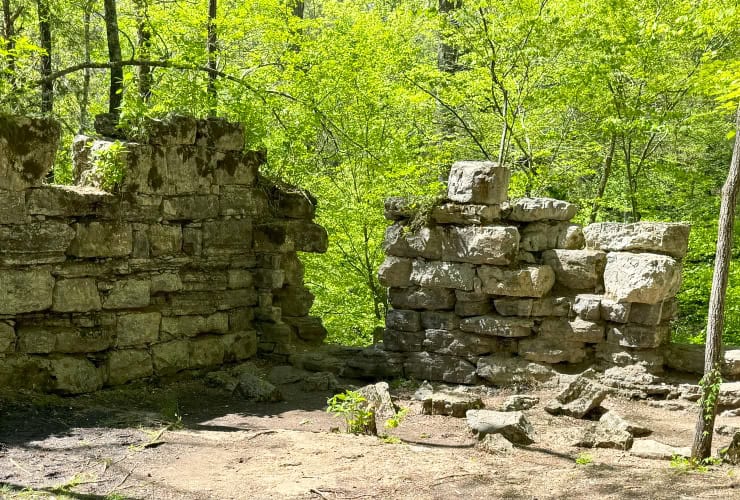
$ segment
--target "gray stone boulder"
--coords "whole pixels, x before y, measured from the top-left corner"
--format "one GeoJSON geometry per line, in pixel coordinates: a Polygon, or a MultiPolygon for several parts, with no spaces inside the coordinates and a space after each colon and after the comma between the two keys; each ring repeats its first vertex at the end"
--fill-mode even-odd
{"type": "Polygon", "coordinates": [[[467,291],[473,290],[476,275],[474,267],[470,264],[465,263],[433,261],[415,260],[413,262],[410,280],[413,284],[425,287],[444,288],[457,289],[467,291]]]}
{"type": "Polygon", "coordinates": [[[456,330],[453,331],[429,329],[425,331],[425,337],[422,343],[422,350],[439,354],[464,357],[485,355],[506,350],[507,346],[504,339],[485,335],[475,335],[456,330]]]}
{"type": "Polygon", "coordinates": [[[493,354],[493,355],[479,358],[477,364],[477,373],[480,378],[494,385],[508,385],[514,383],[524,383],[543,382],[551,379],[556,376],[555,372],[547,366],[529,361],[520,357],[513,356],[509,354],[493,354]]]}
{"type": "Polygon", "coordinates": [[[670,325],[659,325],[650,327],[641,325],[631,324],[616,325],[607,328],[607,341],[612,344],[630,348],[656,348],[661,346],[667,342],[670,337],[670,325]]]}
{"type": "Polygon", "coordinates": [[[461,384],[473,384],[477,382],[476,369],[475,365],[466,359],[458,357],[433,353],[423,352],[410,352],[404,363],[404,372],[405,376],[419,380],[436,380],[448,383],[461,384]]]}
{"type": "Polygon", "coordinates": [[[555,282],[555,275],[551,267],[546,265],[529,265],[514,269],[483,265],[478,268],[478,275],[482,283],[482,290],[486,293],[493,295],[499,295],[540,298],[549,292],[555,282]]]}
{"type": "Polygon", "coordinates": [[[410,278],[412,269],[412,260],[407,258],[397,257],[388,255],[378,270],[378,278],[381,285],[388,287],[407,287],[411,286],[411,282],[410,278]]]}
{"type": "Polygon", "coordinates": [[[675,296],[679,289],[681,282],[681,264],[674,259],[664,255],[643,253],[639,254],[620,252],[608,253],[604,274],[605,296],[618,302],[636,302],[648,304],[655,304],[675,296]]]}
{"type": "Polygon", "coordinates": [[[540,363],[554,364],[561,363],[578,363],[585,360],[587,356],[586,347],[585,343],[544,337],[538,337],[536,338],[527,338],[519,340],[518,352],[521,357],[527,360],[540,363]]]}
{"type": "Polygon", "coordinates": [[[524,395],[512,395],[503,402],[501,406],[501,411],[507,412],[527,410],[532,408],[540,402],[539,398],[534,396],[524,395]]]}
{"type": "Polygon", "coordinates": [[[671,460],[675,455],[686,457],[691,457],[691,447],[676,447],[648,439],[640,439],[634,441],[629,454],[643,458],[666,460],[671,460]]]}
{"type": "Polygon", "coordinates": [[[600,417],[599,423],[606,427],[627,432],[634,437],[644,437],[649,435],[653,432],[645,427],[627,420],[622,417],[613,411],[609,411],[600,417]]]}
{"type": "Polygon", "coordinates": [[[569,297],[545,297],[537,299],[527,298],[514,298],[505,297],[498,298],[493,301],[497,312],[504,316],[519,316],[528,317],[532,316],[536,317],[545,316],[568,316],[570,312],[572,299],[569,297]]]}
{"type": "Polygon", "coordinates": [[[489,434],[500,434],[512,443],[522,445],[528,445],[534,443],[534,431],[528,420],[522,412],[501,412],[489,410],[469,410],[466,414],[467,423],[470,429],[474,432],[481,438],[489,434]]]}
{"type": "Polygon", "coordinates": [[[567,202],[550,198],[521,198],[511,202],[511,212],[508,218],[515,221],[526,222],[544,220],[568,221],[574,217],[577,211],[577,206],[567,202]]]}
{"type": "Polygon", "coordinates": [[[336,391],[340,390],[341,386],[333,373],[327,372],[318,372],[307,375],[301,382],[301,389],[306,392],[317,392],[336,391]]]}
{"type": "Polygon", "coordinates": [[[530,319],[522,318],[506,317],[494,315],[484,315],[464,318],[460,319],[460,330],[478,334],[511,338],[524,337],[531,335],[534,322],[530,319]]]}
{"type": "Polygon", "coordinates": [[[543,319],[539,327],[539,334],[540,338],[559,339],[566,341],[572,341],[590,343],[599,343],[605,341],[605,332],[603,323],[589,321],[577,317],[571,320],[564,318],[547,318],[543,319]]]}
{"type": "Polygon", "coordinates": [[[421,325],[420,312],[411,310],[392,309],[386,312],[386,328],[394,330],[412,332],[416,332],[422,330],[421,325]]]}
{"type": "Polygon", "coordinates": [[[601,422],[597,422],[591,424],[585,428],[580,436],[573,442],[573,446],[592,448],[608,448],[624,450],[629,450],[633,443],[633,436],[627,431],[617,428],[612,427],[601,422]]]}
{"type": "Polygon", "coordinates": [[[237,384],[235,390],[239,394],[246,399],[258,402],[274,402],[281,401],[283,398],[279,389],[268,381],[264,380],[257,375],[248,371],[244,371],[238,374],[237,379],[237,384]]]}
{"type": "Polygon", "coordinates": [[[494,455],[505,455],[514,451],[514,446],[510,441],[500,434],[486,434],[477,444],[477,448],[482,451],[494,455]]]}
{"type": "Polygon", "coordinates": [[[724,461],[730,464],[735,465],[740,465],[740,432],[735,432],[733,438],[727,446],[720,448],[719,453],[720,458],[724,461]]]}
{"type": "Polygon", "coordinates": [[[553,400],[546,405],[545,410],[552,415],[567,415],[576,418],[582,418],[590,412],[598,407],[610,391],[597,380],[597,374],[593,369],[589,369],[578,377],[553,400]]]}
{"type": "Polygon", "coordinates": [[[603,297],[602,295],[592,294],[579,294],[575,296],[572,307],[573,311],[579,318],[590,321],[599,321],[601,319],[601,305],[603,297]]]}
{"type": "Polygon", "coordinates": [[[584,242],[583,234],[580,226],[566,222],[533,222],[525,225],[520,231],[521,235],[520,249],[530,252],[539,252],[547,250],[560,248],[567,249],[579,249],[583,248],[584,242]]]}
{"type": "Polygon", "coordinates": [[[446,228],[442,249],[442,260],[456,262],[464,262],[476,264],[507,265],[515,262],[519,248],[519,234],[516,227],[510,226],[474,226],[456,227],[446,228]]]}
{"type": "Polygon", "coordinates": [[[389,291],[389,301],[394,308],[401,309],[434,310],[453,310],[455,303],[455,296],[454,291],[450,289],[426,287],[412,287],[410,288],[391,288],[389,291]]]}
{"type": "Polygon", "coordinates": [[[272,368],[269,373],[267,378],[269,382],[275,385],[283,385],[295,383],[305,379],[310,373],[304,370],[298,369],[290,365],[280,365],[272,368]]]}
{"type": "Polygon", "coordinates": [[[385,254],[400,257],[414,258],[421,257],[432,260],[440,260],[442,255],[442,245],[445,238],[445,233],[441,227],[423,227],[415,231],[410,231],[407,226],[397,223],[390,226],[386,229],[383,247],[385,254]]]}
{"type": "Polygon", "coordinates": [[[380,382],[365,386],[356,391],[366,400],[364,409],[373,411],[375,422],[375,432],[372,434],[377,434],[377,431],[383,429],[386,421],[396,415],[398,409],[391,399],[388,382],[380,382]]]}
{"type": "Polygon", "coordinates": [[[468,410],[475,409],[482,409],[484,406],[480,396],[472,394],[468,394],[452,390],[439,390],[423,394],[422,405],[422,413],[430,415],[442,415],[460,418],[465,417],[468,410]]]}
{"type": "Polygon", "coordinates": [[[454,202],[493,205],[499,204],[507,200],[509,183],[511,171],[507,168],[492,162],[482,161],[461,161],[453,163],[449,176],[447,197],[454,202]]]}
{"type": "Polygon", "coordinates": [[[600,251],[592,250],[572,250],[556,249],[543,252],[543,261],[555,271],[556,282],[570,289],[577,290],[600,288],[601,280],[606,263],[606,254],[600,251]]]}
{"type": "Polygon", "coordinates": [[[679,223],[645,222],[629,223],[601,222],[589,225],[583,229],[587,248],[599,249],[609,251],[641,251],[663,253],[679,259],[683,258],[687,252],[690,228],[689,224],[679,223]]]}
{"type": "Polygon", "coordinates": [[[397,221],[411,218],[414,214],[414,210],[410,206],[412,202],[408,198],[397,196],[395,197],[390,197],[385,199],[384,204],[384,217],[388,220],[397,221]]]}

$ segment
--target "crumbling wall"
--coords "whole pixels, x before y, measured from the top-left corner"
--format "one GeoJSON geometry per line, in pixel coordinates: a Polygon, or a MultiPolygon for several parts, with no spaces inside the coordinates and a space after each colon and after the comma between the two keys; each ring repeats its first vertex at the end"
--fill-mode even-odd
{"type": "Polygon", "coordinates": [[[676,312],[675,296],[681,283],[681,260],[687,252],[689,229],[687,224],[646,222],[630,224],[600,223],[583,228],[570,222],[578,210],[573,204],[549,198],[525,198],[509,201],[507,195],[510,171],[491,162],[457,162],[450,171],[447,199],[421,214],[402,199],[387,200],[385,217],[394,221],[385,234],[386,259],[379,271],[380,282],[388,287],[391,309],[388,313],[382,349],[399,355],[393,361],[402,364],[402,373],[410,377],[454,383],[503,383],[524,372],[536,377],[539,365],[597,363],[608,365],[640,364],[653,372],[662,371],[664,349],[670,338],[670,321],[676,312]]]}
{"type": "Polygon", "coordinates": [[[43,185],[42,181],[52,164],[59,140],[59,126],[52,121],[21,118],[0,118],[0,385],[71,393],[86,392],[147,377],[169,375],[179,371],[211,367],[261,354],[286,359],[294,346],[321,344],[326,333],[319,319],[307,315],[314,298],[303,284],[303,269],[296,252],[325,252],[328,234],[314,222],[315,199],[298,189],[269,182],[258,173],[266,154],[258,151],[244,151],[242,126],[216,119],[202,120],[180,117],[165,121],[149,121],[147,140],[116,143],[107,139],[76,137],[74,144],[76,186],[43,185]],[[116,182],[112,193],[100,189],[116,182]]]}

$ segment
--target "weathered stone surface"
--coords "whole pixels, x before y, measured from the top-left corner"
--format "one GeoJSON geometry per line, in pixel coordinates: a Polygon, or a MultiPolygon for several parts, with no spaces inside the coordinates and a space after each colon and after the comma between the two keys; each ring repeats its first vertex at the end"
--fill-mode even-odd
{"type": "Polygon", "coordinates": [[[605,341],[605,334],[604,325],[601,323],[589,321],[577,317],[572,320],[565,318],[545,318],[542,322],[539,328],[539,333],[540,337],[556,340],[573,341],[591,343],[597,343],[605,341]]]}
{"type": "Polygon", "coordinates": [[[424,287],[447,288],[451,288],[463,290],[470,290],[474,289],[475,270],[473,266],[469,264],[446,262],[429,262],[421,260],[414,260],[412,266],[412,270],[410,280],[413,284],[424,287]]]}
{"type": "Polygon", "coordinates": [[[584,244],[584,237],[580,226],[566,222],[533,222],[521,227],[521,236],[520,249],[530,252],[539,252],[552,249],[570,249],[575,250],[583,248],[584,244]]]}
{"type": "Polygon", "coordinates": [[[539,403],[539,398],[534,396],[524,395],[511,395],[501,404],[501,411],[507,412],[527,410],[532,408],[539,403]]]}
{"type": "Polygon", "coordinates": [[[198,368],[214,366],[222,364],[225,357],[225,346],[220,336],[207,335],[198,337],[189,342],[189,368],[198,368]]]}
{"type": "Polygon", "coordinates": [[[252,224],[250,219],[227,219],[223,220],[208,221],[203,223],[203,241],[202,239],[203,250],[206,255],[215,255],[227,253],[244,253],[246,249],[250,248],[252,240],[252,224]]]}
{"type": "Polygon", "coordinates": [[[550,198],[521,198],[511,202],[511,214],[507,217],[511,220],[525,222],[544,220],[550,220],[567,221],[573,218],[577,211],[577,207],[573,204],[563,201],[550,198]]]}
{"type": "Polygon", "coordinates": [[[511,174],[509,169],[492,162],[466,161],[461,161],[453,163],[449,176],[447,197],[454,202],[495,205],[507,200],[509,182],[511,174]]]}
{"type": "Polygon", "coordinates": [[[91,222],[74,224],[75,236],[67,250],[68,255],[82,258],[97,257],[120,257],[129,255],[132,251],[133,239],[131,226],[127,224],[112,223],[91,222]]]}
{"type": "Polygon", "coordinates": [[[607,395],[608,391],[597,379],[596,372],[590,369],[581,375],[574,381],[552,401],[548,403],[545,409],[548,413],[555,415],[567,415],[576,418],[582,418],[595,408],[597,408],[607,395]]]}
{"type": "Polygon", "coordinates": [[[610,411],[601,416],[599,423],[609,428],[615,429],[628,432],[632,437],[642,437],[650,435],[653,432],[647,428],[629,421],[625,419],[613,411],[610,411]]]}
{"type": "Polygon", "coordinates": [[[629,316],[632,304],[628,303],[617,302],[608,298],[602,297],[600,306],[601,318],[604,320],[619,323],[625,323],[629,322],[629,316]]]}
{"type": "Polygon", "coordinates": [[[161,318],[161,329],[163,338],[193,337],[203,333],[218,333],[223,334],[229,332],[229,315],[225,312],[219,312],[208,315],[192,315],[168,317],[161,318]]]}
{"type": "Polygon", "coordinates": [[[442,390],[438,391],[433,391],[421,398],[422,404],[422,414],[451,416],[457,418],[461,418],[465,417],[468,410],[475,409],[482,409],[484,406],[480,397],[475,395],[448,390],[442,390]]]}
{"type": "Polygon", "coordinates": [[[19,325],[17,330],[18,340],[18,348],[19,352],[44,354],[51,353],[86,353],[103,351],[110,348],[113,343],[113,328],[108,325],[92,325],[88,327],[82,327],[68,323],[55,324],[52,320],[51,324],[25,325],[19,325]]]}
{"type": "Polygon", "coordinates": [[[594,294],[579,294],[575,296],[573,304],[573,312],[580,318],[591,321],[599,321],[601,318],[601,304],[603,296],[594,294]]]}
{"type": "Polygon", "coordinates": [[[599,288],[606,263],[606,254],[600,251],[588,250],[567,250],[557,249],[543,252],[543,261],[553,269],[558,283],[568,288],[578,290],[599,288]]]}
{"type": "Polygon", "coordinates": [[[197,120],[197,128],[195,142],[196,145],[209,148],[226,151],[238,151],[244,148],[244,133],[242,124],[229,122],[221,118],[209,118],[197,120]]]}
{"type": "Polygon", "coordinates": [[[280,390],[275,386],[269,382],[252,373],[245,371],[238,376],[238,384],[236,389],[245,399],[252,400],[256,402],[274,402],[281,401],[283,397],[280,390]]]}
{"type": "Polygon", "coordinates": [[[74,231],[68,224],[51,221],[45,221],[22,225],[0,226],[0,241],[4,242],[0,250],[0,262],[5,265],[28,265],[59,262],[65,261],[65,252],[68,248],[74,236],[74,231]]]}
{"type": "Polygon", "coordinates": [[[317,199],[308,192],[295,187],[287,185],[283,187],[275,187],[269,191],[269,203],[274,212],[277,216],[298,219],[313,219],[316,209],[317,199]]]}
{"type": "Polygon", "coordinates": [[[550,291],[555,281],[555,275],[552,269],[546,265],[539,266],[535,265],[526,266],[516,269],[502,268],[484,265],[478,268],[478,275],[481,280],[483,291],[493,295],[504,295],[522,297],[541,297],[550,291]]]}
{"type": "Polygon", "coordinates": [[[386,254],[401,257],[407,257],[412,258],[421,257],[431,260],[439,260],[442,256],[442,247],[445,236],[443,229],[440,227],[428,228],[430,227],[423,227],[416,231],[410,231],[407,227],[400,224],[394,224],[386,229],[383,247],[386,254]]]}
{"type": "Polygon", "coordinates": [[[514,447],[512,443],[500,434],[486,434],[477,444],[477,448],[487,453],[495,455],[505,455],[514,451],[514,447]]]}
{"type": "Polygon", "coordinates": [[[470,332],[485,335],[505,337],[525,337],[532,334],[533,321],[525,318],[516,318],[491,315],[484,315],[475,317],[463,318],[460,322],[460,329],[466,332],[470,332]]]}
{"type": "Polygon", "coordinates": [[[389,293],[390,302],[395,308],[402,309],[439,310],[450,310],[454,308],[455,302],[455,296],[452,290],[440,288],[412,287],[414,288],[390,288],[389,293]]]}
{"type": "Polygon", "coordinates": [[[587,247],[609,251],[641,251],[663,253],[679,259],[684,257],[687,250],[690,225],[682,223],[672,223],[650,222],[626,223],[605,222],[588,225],[584,230],[587,247]]]}
{"type": "Polygon", "coordinates": [[[0,189],[0,224],[22,224],[26,222],[26,193],[22,191],[8,191],[4,189],[0,189]]]}
{"type": "Polygon", "coordinates": [[[125,279],[114,283],[107,296],[103,301],[103,309],[109,309],[137,308],[149,306],[150,301],[150,282],[142,279],[125,279]]]}
{"type": "Polygon", "coordinates": [[[487,300],[475,301],[463,301],[457,300],[455,307],[455,314],[461,317],[480,316],[492,312],[493,308],[490,300],[486,299],[487,300]]]}
{"type": "Polygon", "coordinates": [[[196,119],[189,116],[174,116],[163,119],[146,118],[144,125],[150,143],[164,146],[181,145],[192,145],[195,143],[196,129],[196,119]]]}
{"type": "Polygon", "coordinates": [[[483,205],[469,204],[445,203],[433,207],[431,213],[431,218],[436,224],[478,225],[491,223],[500,219],[501,213],[501,207],[498,205],[483,205]]]}
{"type": "Polygon", "coordinates": [[[35,118],[11,116],[1,116],[0,121],[0,175],[5,189],[20,191],[32,186],[39,185],[53,164],[59,143],[61,129],[59,123],[52,119],[46,118],[35,118]]]}
{"type": "Polygon", "coordinates": [[[306,378],[310,372],[296,368],[290,365],[280,365],[272,368],[269,373],[267,378],[269,382],[275,385],[283,385],[296,383],[306,378]]]}
{"type": "Polygon", "coordinates": [[[270,211],[271,207],[271,202],[266,194],[262,189],[243,186],[221,186],[218,199],[218,213],[222,215],[231,216],[260,216],[270,211]]]}
{"type": "Polygon", "coordinates": [[[497,312],[504,316],[521,316],[525,317],[536,316],[568,316],[570,312],[572,299],[569,297],[545,297],[540,299],[516,298],[501,298],[493,300],[497,312]]]}
{"type": "Polygon", "coordinates": [[[216,151],[212,158],[216,161],[213,170],[214,181],[221,186],[230,185],[244,185],[251,186],[255,184],[258,177],[258,168],[266,162],[266,153],[263,149],[262,151],[216,151]]]}
{"type": "Polygon", "coordinates": [[[2,322],[0,322],[0,353],[14,352],[16,343],[15,329],[12,325],[2,322]]]}
{"type": "Polygon", "coordinates": [[[415,352],[422,351],[423,344],[426,338],[425,331],[407,332],[386,328],[383,337],[383,345],[385,350],[396,352],[415,352]]]}
{"type": "Polygon", "coordinates": [[[528,338],[520,340],[518,352],[525,359],[536,362],[553,364],[566,362],[567,363],[578,363],[584,360],[587,356],[584,342],[560,340],[549,338],[528,338]]]}
{"type": "Polygon", "coordinates": [[[681,265],[671,257],[655,254],[638,254],[619,252],[608,253],[604,274],[605,296],[618,302],[637,302],[649,304],[655,304],[675,296],[679,289],[681,282],[681,265]]]}
{"type": "Polygon", "coordinates": [[[314,295],[306,288],[302,286],[287,286],[273,291],[273,303],[282,309],[282,314],[286,316],[298,317],[308,315],[314,301],[314,295]]]}
{"type": "Polygon", "coordinates": [[[258,347],[258,338],[256,330],[247,330],[245,331],[239,331],[221,336],[220,338],[224,348],[224,361],[227,362],[241,361],[252,358],[256,355],[258,347]]]}
{"type": "Polygon", "coordinates": [[[474,226],[456,227],[446,228],[442,242],[442,261],[465,262],[476,264],[507,265],[515,262],[519,247],[519,234],[516,228],[512,226],[474,226]]]}
{"type": "Polygon", "coordinates": [[[102,388],[104,381],[104,376],[102,371],[91,362],[85,358],[81,358],[65,356],[64,357],[49,359],[49,365],[50,373],[53,379],[53,390],[65,394],[79,394],[92,392],[102,388]]]}
{"type": "Polygon", "coordinates": [[[53,310],[61,312],[80,312],[97,311],[101,309],[101,304],[100,297],[95,279],[89,278],[82,278],[80,279],[68,279],[56,281],[53,294],[53,310]]]}
{"type": "Polygon", "coordinates": [[[301,389],[306,392],[312,392],[341,391],[341,386],[334,374],[329,372],[318,372],[309,374],[301,383],[301,389]]]}
{"type": "Polygon", "coordinates": [[[735,465],[740,464],[740,432],[736,431],[732,439],[728,445],[720,448],[719,453],[720,458],[724,461],[730,464],[735,465]]]}
{"type": "Polygon", "coordinates": [[[393,309],[388,311],[386,314],[386,324],[387,328],[402,331],[415,332],[421,330],[421,321],[419,311],[393,309]]]}
{"type": "Polygon", "coordinates": [[[673,301],[669,300],[654,304],[630,303],[628,319],[629,322],[643,325],[654,326],[670,319],[673,315],[673,301]]]}
{"type": "Polygon", "coordinates": [[[633,436],[626,430],[615,428],[600,422],[590,424],[585,428],[580,436],[573,444],[573,446],[592,448],[609,448],[623,450],[627,450],[632,446],[633,440],[633,436]]]}
{"type": "Polygon", "coordinates": [[[466,360],[457,357],[434,354],[423,352],[411,352],[404,363],[404,372],[407,377],[411,377],[419,380],[438,380],[449,383],[466,384],[473,384],[476,380],[475,366],[466,360]]]}
{"type": "Polygon", "coordinates": [[[283,321],[294,329],[296,336],[300,339],[311,344],[318,345],[325,339],[328,333],[322,322],[321,318],[313,316],[295,317],[291,317],[283,316],[283,321]]]}
{"type": "Polygon", "coordinates": [[[412,260],[405,258],[391,256],[387,256],[381,265],[378,270],[378,278],[381,285],[388,287],[408,287],[412,284],[410,279],[412,268],[412,260]]]}
{"type": "Polygon", "coordinates": [[[123,350],[112,351],[109,355],[106,365],[107,376],[106,381],[108,385],[119,385],[134,380],[151,376],[153,373],[153,365],[151,356],[148,351],[144,350],[127,349],[123,350]]]}
{"type": "Polygon", "coordinates": [[[215,218],[219,213],[219,199],[217,196],[208,194],[188,194],[190,195],[171,196],[164,199],[162,203],[162,215],[165,220],[176,221],[191,221],[215,218]]]}
{"type": "Polygon", "coordinates": [[[648,439],[635,440],[630,450],[630,454],[639,457],[653,459],[671,460],[675,455],[686,457],[691,457],[691,452],[690,447],[675,447],[652,440],[648,439]]]}
{"type": "Polygon", "coordinates": [[[415,212],[413,206],[413,201],[405,197],[396,196],[387,198],[384,201],[384,216],[387,220],[396,221],[408,219],[414,216],[415,212]]]}
{"type": "Polygon", "coordinates": [[[387,379],[400,377],[403,373],[403,362],[405,358],[403,354],[385,351],[378,344],[359,350],[348,358],[344,370],[344,375],[348,377],[369,378],[387,378],[387,379]]]}
{"type": "Polygon", "coordinates": [[[663,371],[664,356],[662,349],[634,349],[608,343],[597,344],[595,351],[596,358],[605,362],[606,366],[625,366],[639,364],[644,365],[651,373],[659,373],[663,371]]]}
{"type": "Polygon", "coordinates": [[[159,338],[161,315],[157,312],[149,312],[147,313],[138,313],[122,314],[118,316],[117,320],[116,347],[127,347],[152,344],[157,342],[159,338]]]}
{"type": "Polygon", "coordinates": [[[431,329],[425,331],[425,336],[421,346],[424,351],[440,354],[464,357],[469,356],[478,356],[502,351],[506,348],[505,344],[499,343],[499,339],[494,337],[474,335],[459,331],[452,331],[431,329]]]}
{"type": "Polygon", "coordinates": [[[719,399],[718,405],[722,408],[740,408],[740,382],[725,382],[720,384],[719,399]]]}
{"type": "Polygon", "coordinates": [[[420,313],[422,329],[454,330],[459,327],[459,319],[453,312],[437,311],[421,311],[420,313]]]}
{"type": "Polygon", "coordinates": [[[526,445],[534,443],[534,430],[525,415],[520,412],[501,412],[489,410],[468,410],[466,414],[467,423],[471,430],[476,433],[481,438],[488,434],[500,434],[514,444],[526,445]]]}
{"type": "Polygon", "coordinates": [[[372,411],[374,418],[374,426],[371,426],[371,434],[377,434],[378,430],[384,429],[384,425],[387,420],[395,416],[397,409],[392,400],[387,382],[380,382],[368,385],[361,388],[357,391],[365,398],[365,409],[372,411]]]}
{"type": "Polygon", "coordinates": [[[528,383],[534,381],[545,381],[556,375],[549,367],[536,363],[531,362],[519,357],[515,357],[508,354],[495,354],[490,356],[479,358],[477,365],[477,375],[481,378],[492,384],[499,385],[505,385],[513,383],[528,383]]]}
{"type": "Polygon", "coordinates": [[[0,274],[0,314],[14,314],[45,310],[52,306],[52,295],[55,282],[49,270],[44,268],[32,270],[3,270],[0,274]]]}
{"type": "Polygon", "coordinates": [[[669,325],[661,325],[650,327],[632,324],[616,324],[607,328],[607,342],[625,347],[640,348],[656,348],[666,343],[670,337],[670,329],[669,325]]]}

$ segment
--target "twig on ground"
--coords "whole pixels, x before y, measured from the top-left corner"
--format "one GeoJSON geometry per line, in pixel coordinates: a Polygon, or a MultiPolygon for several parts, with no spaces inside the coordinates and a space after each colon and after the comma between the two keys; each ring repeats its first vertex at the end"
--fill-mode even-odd
{"type": "Polygon", "coordinates": [[[277,432],[276,430],[263,430],[265,431],[260,431],[248,437],[247,440],[251,440],[261,435],[278,433],[277,432]]]}
{"type": "Polygon", "coordinates": [[[122,486],[128,479],[131,476],[134,471],[136,467],[132,467],[134,468],[130,469],[120,482],[115,485],[107,494],[110,495],[122,486]]]}
{"type": "Polygon", "coordinates": [[[10,461],[13,465],[19,469],[24,472],[28,475],[31,476],[32,474],[31,472],[24,468],[13,459],[11,457],[10,461]]]}

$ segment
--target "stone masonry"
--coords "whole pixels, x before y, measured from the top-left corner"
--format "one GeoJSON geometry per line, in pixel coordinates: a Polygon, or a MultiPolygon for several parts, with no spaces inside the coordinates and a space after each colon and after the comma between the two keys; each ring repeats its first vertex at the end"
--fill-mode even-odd
{"type": "Polygon", "coordinates": [[[166,376],[182,370],[204,369],[262,354],[285,360],[293,348],[320,344],[326,334],[319,318],[307,316],[314,297],[303,285],[303,268],[296,252],[325,252],[328,234],[314,222],[315,199],[301,190],[267,181],[257,170],[265,160],[264,152],[244,150],[242,126],[217,119],[200,120],[184,117],[149,122],[149,140],[123,142],[114,149],[112,140],[77,136],[73,144],[76,186],[41,184],[53,162],[59,140],[59,125],[47,120],[2,117],[0,125],[0,386],[79,394],[152,376],[166,376]],[[123,178],[112,193],[101,190],[111,165],[123,168],[123,178]]]}
{"type": "Polygon", "coordinates": [[[383,347],[410,377],[454,383],[500,383],[520,371],[536,378],[539,367],[556,364],[599,363],[606,366],[640,364],[652,372],[662,371],[664,349],[670,338],[669,322],[676,312],[675,296],[681,283],[681,260],[686,254],[690,227],[686,224],[645,222],[631,224],[600,223],[582,227],[570,222],[578,210],[574,204],[548,198],[507,199],[510,171],[492,162],[455,162],[450,172],[447,196],[426,214],[414,213],[403,199],[393,198],[386,201],[386,217],[394,222],[387,230],[385,240],[386,259],[379,271],[380,282],[389,288],[389,299],[392,309],[388,312],[383,347]]]}

